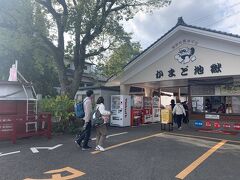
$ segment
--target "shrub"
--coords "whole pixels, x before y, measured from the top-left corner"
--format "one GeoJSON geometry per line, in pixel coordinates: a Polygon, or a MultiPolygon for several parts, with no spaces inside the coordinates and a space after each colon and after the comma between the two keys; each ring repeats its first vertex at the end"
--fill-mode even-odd
{"type": "Polygon", "coordinates": [[[56,127],[56,131],[60,131],[64,132],[69,125],[69,119],[74,116],[73,108],[74,106],[74,100],[72,100],[67,96],[57,96],[55,97],[46,98],[42,99],[39,103],[40,109],[42,112],[49,112],[51,113],[54,120],[58,125],[58,127],[56,127]]]}

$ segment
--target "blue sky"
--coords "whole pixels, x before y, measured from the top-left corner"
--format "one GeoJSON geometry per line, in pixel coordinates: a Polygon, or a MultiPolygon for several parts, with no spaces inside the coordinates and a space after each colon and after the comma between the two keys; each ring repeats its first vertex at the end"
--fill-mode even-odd
{"type": "Polygon", "coordinates": [[[140,12],[136,15],[134,19],[123,24],[127,32],[133,32],[133,41],[139,41],[141,44],[143,49],[145,49],[159,38],[175,25],[178,17],[182,16],[184,20],[187,24],[214,29],[235,34],[240,34],[240,0],[173,0],[170,6],[155,10],[153,14],[148,14],[140,12]]]}

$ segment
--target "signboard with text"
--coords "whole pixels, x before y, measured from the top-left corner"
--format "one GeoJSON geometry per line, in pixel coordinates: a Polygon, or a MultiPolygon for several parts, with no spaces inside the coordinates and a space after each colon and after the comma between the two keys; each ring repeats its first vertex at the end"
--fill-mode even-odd
{"type": "Polygon", "coordinates": [[[211,121],[207,120],[205,123],[205,127],[211,127],[212,126],[211,121]]]}
{"type": "Polygon", "coordinates": [[[205,114],[205,119],[220,119],[220,115],[219,115],[215,114],[217,115],[213,114],[205,114]]]}
{"type": "Polygon", "coordinates": [[[214,124],[214,128],[220,128],[221,126],[219,121],[215,121],[214,124]]]}
{"type": "Polygon", "coordinates": [[[229,128],[227,129],[231,128],[231,125],[228,123],[224,123],[223,126],[223,128],[229,128]]]}
{"type": "Polygon", "coordinates": [[[201,120],[196,120],[194,123],[195,126],[198,127],[202,127],[203,125],[203,121],[201,120]]]}
{"type": "Polygon", "coordinates": [[[233,128],[236,130],[240,130],[240,124],[234,124],[233,128]]]}

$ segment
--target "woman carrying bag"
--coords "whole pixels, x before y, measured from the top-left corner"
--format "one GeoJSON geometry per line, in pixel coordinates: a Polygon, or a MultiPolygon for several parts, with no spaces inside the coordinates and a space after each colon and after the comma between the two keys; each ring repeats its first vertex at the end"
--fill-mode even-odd
{"type": "Polygon", "coordinates": [[[96,105],[96,111],[93,115],[93,119],[97,118],[96,117],[97,111],[101,112],[100,113],[100,117],[97,117],[103,119],[103,122],[104,123],[95,125],[96,129],[96,146],[95,150],[100,151],[105,151],[105,148],[104,150],[103,145],[105,141],[107,133],[107,127],[106,125],[109,120],[110,112],[105,110],[104,99],[103,97],[99,97],[97,100],[96,105]]]}

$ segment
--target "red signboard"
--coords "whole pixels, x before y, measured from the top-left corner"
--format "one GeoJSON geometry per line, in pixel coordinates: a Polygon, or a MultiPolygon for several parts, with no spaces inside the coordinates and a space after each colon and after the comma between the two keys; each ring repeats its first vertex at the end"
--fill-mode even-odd
{"type": "Polygon", "coordinates": [[[217,121],[215,121],[214,124],[214,128],[220,128],[220,123],[217,121]]]}
{"type": "Polygon", "coordinates": [[[234,129],[239,130],[240,130],[240,124],[234,124],[233,128],[234,126],[234,129]]]}
{"type": "Polygon", "coordinates": [[[207,127],[211,127],[212,125],[211,126],[211,121],[207,120],[205,123],[206,128],[207,127]]]}
{"type": "Polygon", "coordinates": [[[13,143],[16,143],[17,138],[34,136],[35,135],[46,135],[49,139],[51,136],[51,114],[45,113],[47,114],[29,115],[0,115],[0,139],[11,139],[13,143]]]}
{"type": "Polygon", "coordinates": [[[228,123],[224,123],[223,126],[225,128],[231,128],[231,125],[228,123]]]}

